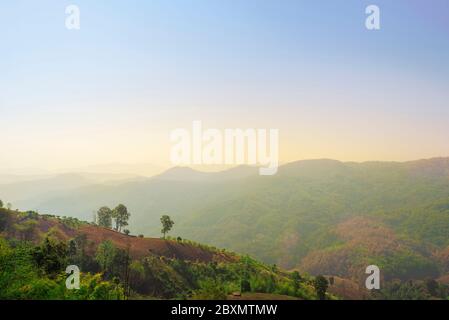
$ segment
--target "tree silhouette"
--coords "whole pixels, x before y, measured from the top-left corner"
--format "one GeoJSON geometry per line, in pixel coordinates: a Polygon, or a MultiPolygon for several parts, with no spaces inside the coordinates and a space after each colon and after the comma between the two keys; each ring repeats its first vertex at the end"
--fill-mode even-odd
{"type": "Polygon", "coordinates": [[[174,224],[174,223],[168,215],[163,215],[160,220],[162,224],[162,228],[161,232],[163,235],[164,240],[166,236],[166,235],[172,228],[174,224]]]}

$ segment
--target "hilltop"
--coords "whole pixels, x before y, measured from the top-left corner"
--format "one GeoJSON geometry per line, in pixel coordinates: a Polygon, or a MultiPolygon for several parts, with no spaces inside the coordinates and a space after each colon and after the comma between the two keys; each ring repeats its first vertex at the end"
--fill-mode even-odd
{"type": "Polygon", "coordinates": [[[227,262],[236,261],[236,257],[230,254],[219,251],[208,250],[205,246],[201,247],[185,241],[165,240],[158,238],[147,238],[128,235],[113,230],[75,219],[64,217],[63,218],[47,215],[40,215],[33,212],[26,212],[22,214],[13,214],[5,215],[6,219],[3,220],[4,226],[4,235],[8,238],[14,237],[32,242],[37,245],[44,240],[46,236],[50,235],[54,238],[60,241],[66,241],[83,235],[89,243],[89,253],[94,254],[101,243],[107,240],[112,242],[117,248],[124,250],[129,250],[130,257],[137,260],[150,254],[170,258],[202,262],[206,263],[214,261],[219,262],[227,262]]]}

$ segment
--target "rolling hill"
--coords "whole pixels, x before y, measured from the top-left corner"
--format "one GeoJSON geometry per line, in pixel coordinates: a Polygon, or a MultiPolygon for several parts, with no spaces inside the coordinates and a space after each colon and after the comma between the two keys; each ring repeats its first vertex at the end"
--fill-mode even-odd
{"type": "MultiPolygon", "coordinates": [[[[318,294],[314,287],[314,278],[306,276],[299,277],[244,256],[180,238],[175,239],[145,238],[122,233],[72,218],[40,215],[33,211],[21,212],[0,208],[0,299],[78,299],[82,300],[127,299],[224,299],[240,296],[242,291],[248,299],[318,299],[318,294]],[[77,267],[81,272],[81,284],[79,290],[72,291],[66,289],[66,269],[68,265],[77,267]]],[[[335,299],[334,295],[328,293],[327,298],[335,299]]]]}
{"type": "Polygon", "coordinates": [[[385,279],[410,279],[443,276],[449,272],[447,253],[449,249],[449,158],[437,158],[408,162],[368,162],[364,163],[342,162],[327,159],[300,161],[281,166],[276,176],[258,176],[256,168],[241,167],[218,173],[205,173],[186,168],[175,168],[152,178],[115,185],[89,185],[71,189],[63,194],[43,196],[33,209],[50,213],[58,212],[89,220],[93,211],[104,205],[114,206],[125,202],[132,214],[130,228],[133,232],[156,236],[159,232],[159,216],[166,213],[175,218],[175,234],[197,241],[249,254],[267,263],[279,265],[284,268],[305,271],[315,274],[331,274],[360,281],[366,263],[376,263],[382,266],[385,279]]]}

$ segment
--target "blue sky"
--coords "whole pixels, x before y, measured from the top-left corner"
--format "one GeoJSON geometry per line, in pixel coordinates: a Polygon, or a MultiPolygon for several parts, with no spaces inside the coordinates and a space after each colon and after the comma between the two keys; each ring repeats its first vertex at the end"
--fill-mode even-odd
{"type": "Polygon", "coordinates": [[[2,146],[11,152],[0,155],[0,167],[25,166],[52,168],[111,162],[149,162],[164,163],[167,159],[170,129],[189,126],[197,118],[210,127],[279,128],[282,136],[281,154],[284,161],[306,158],[330,157],[345,160],[406,160],[436,156],[448,156],[449,116],[449,2],[444,0],[362,1],[353,0],[289,1],[238,0],[146,1],[20,1],[0,3],[0,106],[2,146]],[[369,31],[364,27],[365,9],[368,4],[377,4],[381,11],[381,30],[369,31]],[[77,4],[81,11],[81,31],[70,31],[65,28],[65,6],[77,4]]]}

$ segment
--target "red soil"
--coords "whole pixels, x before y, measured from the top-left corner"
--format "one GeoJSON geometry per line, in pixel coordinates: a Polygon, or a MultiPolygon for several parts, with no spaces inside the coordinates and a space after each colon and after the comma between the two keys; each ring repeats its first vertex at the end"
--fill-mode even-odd
{"type": "Polygon", "coordinates": [[[88,240],[92,241],[95,245],[95,247],[105,240],[109,240],[117,247],[126,250],[129,246],[130,254],[133,258],[138,259],[142,258],[151,254],[164,257],[195,261],[206,262],[216,261],[219,262],[229,262],[235,260],[235,258],[220,252],[214,252],[191,245],[186,243],[178,242],[171,240],[165,240],[157,238],[141,238],[133,236],[129,236],[106,228],[89,225],[83,225],[77,232],[81,234],[86,234],[88,240]]]}
{"type": "Polygon", "coordinates": [[[197,246],[184,241],[165,240],[158,238],[142,238],[128,235],[106,228],[88,224],[83,224],[77,228],[69,227],[59,220],[53,217],[46,217],[42,216],[32,219],[14,213],[7,216],[7,230],[3,233],[7,236],[32,241],[38,245],[48,234],[62,241],[67,241],[83,234],[86,236],[87,244],[87,254],[95,254],[99,244],[106,240],[111,241],[117,248],[127,250],[129,247],[129,252],[132,258],[139,259],[151,255],[162,257],[202,262],[233,262],[237,260],[237,256],[216,250],[210,250],[204,247],[197,246]],[[19,225],[24,225],[30,221],[34,221],[36,225],[31,225],[28,231],[19,230],[14,226],[19,225]]]}

